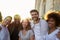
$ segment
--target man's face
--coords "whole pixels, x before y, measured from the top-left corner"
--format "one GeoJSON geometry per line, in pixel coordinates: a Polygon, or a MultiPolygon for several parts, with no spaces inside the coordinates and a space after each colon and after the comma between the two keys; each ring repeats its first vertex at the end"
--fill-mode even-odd
{"type": "Polygon", "coordinates": [[[5,25],[9,25],[10,24],[12,19],[8,17],[4,20],[5,24],[5,25]]]}
{"type": "Polygon", "coordinates": [[[14,21],[17,25],[18,24],[20,23],[20,19],[14,19],[14,21]]]}
{"type": "Polygon", "coordinates": [[[31,15],[32,19],[35,21],[39,18],[39,14],[36,12],[32,12],[31,15]]]}

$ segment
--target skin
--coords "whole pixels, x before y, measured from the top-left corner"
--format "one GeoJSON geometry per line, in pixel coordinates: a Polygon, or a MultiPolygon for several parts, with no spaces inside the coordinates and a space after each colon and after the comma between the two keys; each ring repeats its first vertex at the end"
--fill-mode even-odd
{"type": "MultiPolygon", "coordinates": [[[[8,27],[6,26],[10,24],[12,19],[9,17],[6,18],[6,20],[5,18],[1,24],[5,27],[8,27]]],[[[2,29],[0,26],[0,31],[2,29]]]]}
{"type": "Polygon", "coordinates": [[[56,36],[58,36],[56,37],[60,39],[60,30],[56,36]]]}
{"type": "Polygon", "coordinates": [[[55,24],[55,20],[52,18],[51,17],[48,21],[49,30],[49,34],[55,30],[56,29],[55,26],[56,28],[55,24]]]}
{"type": "MultiPolygon", "coordinates": [[[[27,32],[26,27],[28,27],[27,24],[28,26],[28,21],[27,20],[23,20],[22,24],[23,28],[22,32],[24,36],[25,35],[26,35],[27,32]]],[[[33,34],[30,38],[30,40],[33,40],[33,34]]],[[[20,36],[19,39],[20,40],[21,40],[20,36]]]]}
{"type": "Polygon", "coordinates": [[[2,25],[5,26],[10,24],[12,19],[8,17],[7,18],[3,20],[2,25]]]}
{"type": "Polygon", "coordinates": [[[39,21],[39,14],[36,12],[32,12],[31,14],[32,20],[35,22],[33,23],[38,23],[39,21]]]}
{"type": "Polygon", "coordinates": [[[14,20],[17,25],[20,21],[20,19],[14,19],[14,20]]]}
{"type": "MultiPolygon", "coordinates": [[[[56,29],[55,26],[56,28],[55,24],[55,20],[52,18],[51,17],[48,21],[48,25],[50,29],[49,32],[49,34],[55,30],[56,29]]],[[[56,36],[58,36],[56,37],[60,39],[60,30],[56,36]]]]}

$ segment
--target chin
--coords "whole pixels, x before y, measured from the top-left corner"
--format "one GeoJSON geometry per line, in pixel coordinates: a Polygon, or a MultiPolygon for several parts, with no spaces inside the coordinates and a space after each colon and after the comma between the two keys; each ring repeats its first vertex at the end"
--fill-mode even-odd
{"type": "Polygon", "coordinates": [[[36,19],[38,18],[33,18],[34,21],[38,20],[36,19]]]}

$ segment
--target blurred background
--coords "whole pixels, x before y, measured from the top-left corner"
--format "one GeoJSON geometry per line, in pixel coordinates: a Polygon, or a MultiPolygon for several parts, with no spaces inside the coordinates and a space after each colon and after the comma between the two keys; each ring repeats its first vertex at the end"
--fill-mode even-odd
{"type": "Polygon", "coordinates": [[[41,15],[38,17],[43,18],[44,15],[48,13],[46,12],[52,12],[52,10],[57,11],[59,11],[60,13],[60,0],[0,0],[0,17],[1,15],[0,20],[2,18],[3,20],[6,16],[10,16],[14,17],[15,14],[19,14],[21,17],[21,19],[30,18],[31,18],[31,16],[29,12],[29,11],[33,9],[37,9],[39,11],[39,15],[41,15]]]}

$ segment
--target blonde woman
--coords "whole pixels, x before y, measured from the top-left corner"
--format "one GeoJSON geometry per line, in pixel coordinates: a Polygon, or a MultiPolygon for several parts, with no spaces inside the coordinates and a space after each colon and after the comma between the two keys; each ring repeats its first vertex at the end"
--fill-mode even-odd
{"type": "Polygon", "coordinates": [[[22,27],[23,27],[21,31],[19,33],[19,40],[35,40],[32,38],[34,38],[33,34],[34,35],[31,29],[30,23],[29,20],[26,19],[22,21],[22,27]]]}

